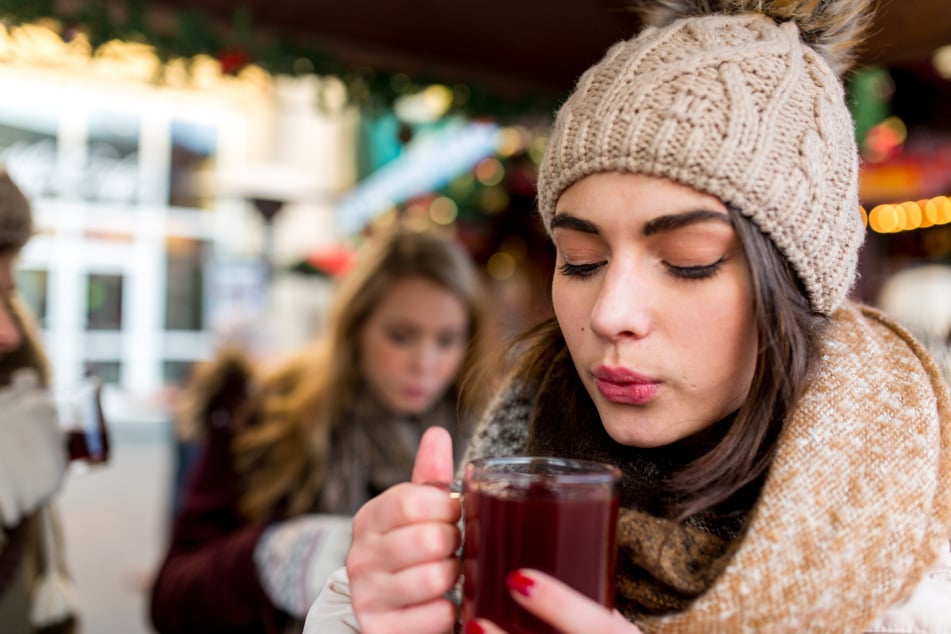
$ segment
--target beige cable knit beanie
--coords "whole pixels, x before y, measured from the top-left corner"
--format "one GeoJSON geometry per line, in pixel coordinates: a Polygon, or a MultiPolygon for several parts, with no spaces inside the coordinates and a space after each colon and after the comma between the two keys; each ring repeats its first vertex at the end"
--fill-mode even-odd
{"type": "Polygon", "coordinates": [[[20,250],[30,238],[33,231],[32,216],[30,203],[2,166],[0,166],[0,253],[20,250]]]}
{"type": "MultiPolygon", "coordinates": [[[[854,281],[859,249],[865,235],[858,200],[858,161],[853,124],[838,75],[816,49],[804,43],[796,20],[779,22],[757,11],[677,18],[665,26],[645,28],[637,37],[615,44],[599,63],[587,70],[558,114],[538,175],[538,204],[545,225],[549,228],[558,198],[571,184],[595,172],[619,171],[664,177],[716,196],[751,219],[772,240],[791,263],[805,287],[814,311],[830,314],[844,301],[854,281]]],[[[864,0],[851,3],[851,18],[864,0]]]]}

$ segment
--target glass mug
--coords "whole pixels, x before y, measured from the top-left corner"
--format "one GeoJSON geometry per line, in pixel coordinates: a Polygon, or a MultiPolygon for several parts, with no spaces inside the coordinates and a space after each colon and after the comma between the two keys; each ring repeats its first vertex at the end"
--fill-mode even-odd
{"type": "Polygon", "coordinates": [[[502,457],[476,459],[467,464],[462,481],[453,483],[451,489],[460,491],[463,505],[462,588],[463,623],[476,618],[487,618],[511,634],[542,634],[557,631],[528,613],[511,598],[505,578],[518,568],[533,568],[552,575],[583,594],[609,608],[614,607],[617,548],[616,529],[619,505],[620,471],[615,467],[597,462],[545,457],[502,457]]]}
{"type": "Polygon", "coordinates": [[[90,376],[75,384],[55,387],[53,397],[61,429],[65,437],[66,449],[72,471],[84,471],[90,466],[102,464],[108,461],[110,452],[110,438],[101,402],[102,384],[98,377],[90,376]]]}

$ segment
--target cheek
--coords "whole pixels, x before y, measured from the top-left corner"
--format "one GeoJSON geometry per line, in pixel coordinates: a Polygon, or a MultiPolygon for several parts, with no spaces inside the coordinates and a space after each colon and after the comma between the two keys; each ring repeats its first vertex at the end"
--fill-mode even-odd
{"type": "Polygon", "coordinates": [[[361,339],[360,368],[363,375],[374,383],[378,383],[380,379],[393,372],[393,364],[392,345],[378,332],[372,329],[367,329],[361,339]]]}
{"type": "Polygon", "coordinates": [[[460,346],[450,350],[444,351],[440,358],[439,371],[438,380],[442,387],[446,387],[454,381],[461,369],[465,354],[465,349],[460,346]]]}
{"type": "Polygon", "coordinates": [[[394,373],[401,367],[403,354],[401,348],[397,346],[382,336],[378,336],[373,338],[371,346],[367,348],[367,364],[373,364],[377,369],[378,373],[388,372],[389,373],[394,373]]]}
{"type": "Polygon", "coordinates": [[[752,315],[752,307],[748,305],[748,298],[743,294],[738,293],[734,301],[724,301],[712,312],[708,311],[697,317],[689,327],[694,334],[694,343],[698,349],[705,349],[704,356],[710,366],[711,375],[719,378],[725,388],[729,388],[736,398],[743,400],[748,392],[755,367],[757,343],[756,327],[752,315]],[[715,331],[712,324],[717,324],[715,331]]]}
{"type": "Polygon", "coordinates": [[[552,306],[554,314],[565,337],[569,339],[579,333],[583,332],[587,324],[587,317],[588,313],[583,295],[569,288],[565,281],[556,277],[552,286],[552,306]]]}

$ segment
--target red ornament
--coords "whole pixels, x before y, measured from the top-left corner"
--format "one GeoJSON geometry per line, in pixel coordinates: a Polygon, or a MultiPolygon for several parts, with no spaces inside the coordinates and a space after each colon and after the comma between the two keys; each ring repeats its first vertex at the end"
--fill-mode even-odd
{"type": "Polygon", "coordinates": [[[250,58],[245,52],[239,49],[228,49],[221,52],[217,57],[223,74],[228,74],[233,75],[237,73],[250,63],[250,58]]]}
{"type": "Polygon", "coordinates": [[[355,254],[349,247],[338,245],[321,250],[307,257],[306,262],[315,268],[326,273],[332,277],[339,277],[348,271],[353,264],[355,259],[355,254]]]}

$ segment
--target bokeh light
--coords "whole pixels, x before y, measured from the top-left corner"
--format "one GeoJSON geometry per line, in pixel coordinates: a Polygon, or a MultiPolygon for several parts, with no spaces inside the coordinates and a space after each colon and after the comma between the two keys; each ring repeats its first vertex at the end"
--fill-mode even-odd
{"type": "Polygon", "coordinates": [[[429,207],[429,215],[433,222],[440,225],[448,225],[453,223],[456,219],[458,215],[458,208],[456,203],[450,198],[443,196],[439,196],[434,198],[429,207]]]}
{"type": "Polygon", "coordinates": [[[493,186],[499,184],[505,176],[505,170],[502,164],[497,158],[489,157],[479,162],[474,171],[477,180],[484,185],[489,186],[493,186]]]}
{"type": "Polygon", "coordinates": [[[505,280],[511,278],[516,269],[516,260],[510,253],[503,251],[499,251],[490,256],[487,265],[488,274],[494,279],[499,280],[505,280]]]}
{"type": "Polygon", "coordinates": [[[867,226],[877,233],[890,233],[920,229],[951,223],[951,200],[946,196],[939,196],[929,199],[911,201],[895,204],[884,204],[878,205],[868,212],[867,226]]]}

